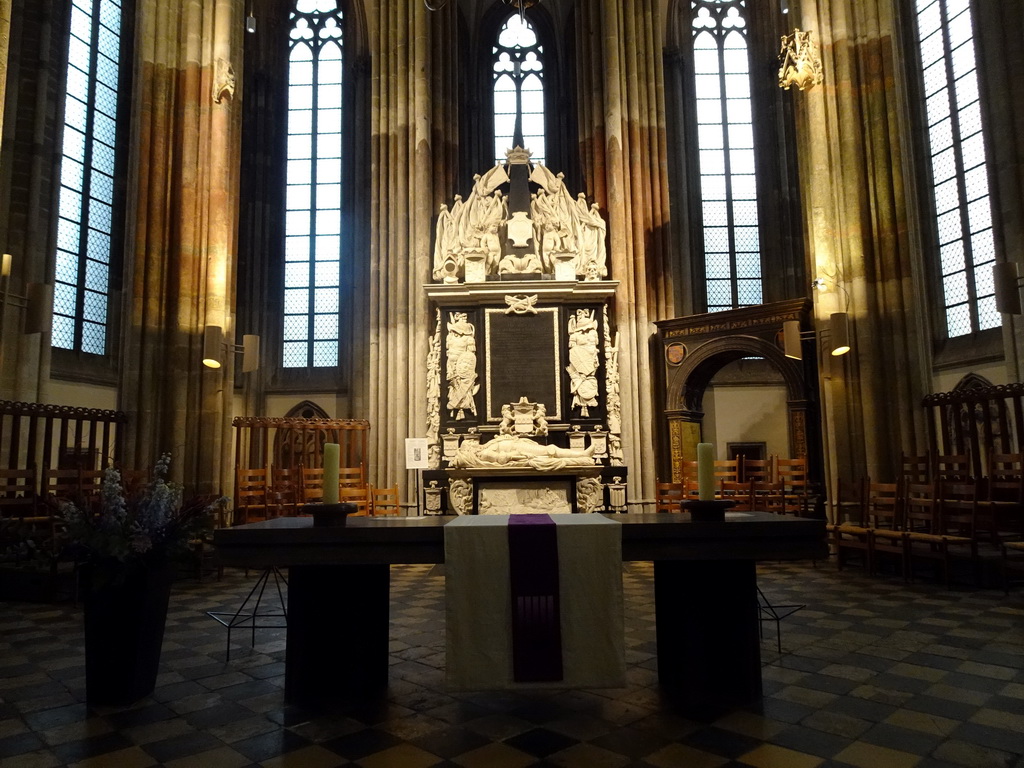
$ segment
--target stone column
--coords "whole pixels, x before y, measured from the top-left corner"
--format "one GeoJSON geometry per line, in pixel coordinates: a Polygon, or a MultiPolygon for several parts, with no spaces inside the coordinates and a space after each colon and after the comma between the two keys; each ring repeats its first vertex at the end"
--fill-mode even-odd
{"type": "Polygon", "coordinates": [[[620,282],[615,298],[614,323],[621,339],[619,358],[623,449],[626,464],[630,467],[630,500],[654,497],[655,467],[653,448],[655,442],[653,388],[649,346],[654,320],[672,317],[676,311],[667,243],[670,225],[662,52],[664,33],[659,1],[638,0],[626,3],[582,3],[577,5],[578,94],[582,94],[579,111],[580,153],[587,195],[593,196],[607,215],[610,238],[610,277],[620,282]]]}
{"type": "Polygon", "coordinates": [[[365,281],[355,283],[367,287],[364,337],[368,339],[368,379],[357,386],[354,409],[371,421],[368,470],[374,483],[399,482],[407,499],[413,494],[414,478],[404,470],[404,439],[426,434],[427,355],[432,326],[424,284],[430,281],[433,214],[454,184],[454,151],[458,130],[455,96],[457,86],[456,9],[452,2],[443,11],[429,12],[421,1],[385,0],[366,6],[372,65],[372,139],[369,259],[365,281]]]}
{"type": "Polygon", "coordinates": [[[204,325],[222,326],[227,342],[234,342],[235,249],[241,112],[234,83],[241,80],[241,41],[244,14],[241,0],[141,0],[137,10],[138,51],[132,155],[132,190],[127,262],[133,266],[125,280],[125,334],[121,366],[123,407],[130,419],[124,454],[129,465],[148,466],[164,450],[173,453],[172,474],[192,491],[207,493],[231,488],[231,402],[233,394],[234,353],[225,353],[221,370],[203,368],[201,358],[204,325]]]}
{"type": "MultiPolygon", "coordinates": [[[[988,168],[997,259],[1017,262],[1019,274],[1024,274],[1024,146],[1020,138],[1024,133],[1024,21],[1019,0],[992,0],[973,4],[976,36],[975,41],[988,151],[988,168]]],[[[1007,382],[1024,381],[1024,316],[1003,315],[1003,337],[1006,360],[1007,382]]]]}
{"type": "Polygon", "coordinates": [[[827,335],[819,346],[823,437],[827,477],[893,479],[901,452],[920,453],[927,445],[921,398],[928,390],[931,332],[920,243],[911,238],[913,184],[908,182],[902,136],[912,136],[896,81],[904,69],[898,62],[893,3],[883,0],[806,0],[790,13],[793,25],[811,32],[820,46],[825,82],[803,92],[794,91],[809,275],[826,279],[826,291],[814,291],[816,326],[826,329],[831,312],[849,312],[852,352],[838,358],[830,357],[827,335]]]}
{"type": "Polygon", "coordinates": [[[11,22],[12,0],[0,0],[0,134],[2,134],[6,96],[6,91],[8,68],[8,60],[10,45],[10,28],[11,22]]]}

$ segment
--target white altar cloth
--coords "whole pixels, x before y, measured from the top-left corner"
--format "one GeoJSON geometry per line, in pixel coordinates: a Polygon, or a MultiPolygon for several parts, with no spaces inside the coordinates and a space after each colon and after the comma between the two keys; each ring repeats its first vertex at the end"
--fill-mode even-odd
{"type": "Polygon", "coordinates": [[[445,525],[445,560],[447,631],[447,685],[454,690],[555,687],[622,687],[625,683],[623,600],[621,568],[621,525],[600,515],[551,514],[556,526],[559,572],[560,625],[562,642],[563,680],[555,682],[517,683],[513,678],[511,589],[508,544],[508,515],[464,515],[445,525]]]}

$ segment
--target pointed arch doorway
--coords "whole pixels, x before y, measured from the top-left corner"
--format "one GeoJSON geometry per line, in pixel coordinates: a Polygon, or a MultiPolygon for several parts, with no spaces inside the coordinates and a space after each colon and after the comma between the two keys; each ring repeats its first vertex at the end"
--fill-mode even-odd
{"type": "Polygon", "coordinates": [[[784,320],[798,320],[802,330],[810,330],[811,302],[805,298],[656,322],[655,366],[660,374],[660,417],[657,463],[659,479],[681,481],[681,461],[696,459],[696,444],[701,441],[704,418],[704,396],[712,380],[725,366],[746,358],[761,358],[780,375],[785,392],[788,451],[789,457],[807,457],[809,478],[814,483],[821,483],[822,469],[816,355],[812,344],[804,344],[804,360],[794,360],[784,355],[781,343],[781,331],[784,320]]]}

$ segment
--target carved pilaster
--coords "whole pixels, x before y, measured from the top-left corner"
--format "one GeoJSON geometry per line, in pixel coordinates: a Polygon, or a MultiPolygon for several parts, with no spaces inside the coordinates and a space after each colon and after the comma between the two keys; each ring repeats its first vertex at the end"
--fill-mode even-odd
{"type": "Polygon", "coordinates": [[[599,363],[597,322],[594,316],[594,310],[577,309],[574,315],[568,320],[569,358],[570,363],[566,370],[570,377],[570,388],[573,395],[572,408],[579,408],[581,417],[589,417],[589,409],[598,406],[598,384],[596,376],[599,363]]]}
{"type": "Polygon", "coordinates": [[[427,361],[427,421],[428,461],[430,469],[436,469],[440,467],[439,431],[440,427],[440,365],[441,343],[441,313],[439,308],[436,312],[435,330],[432,336],[427,361]]]}
{"type": "Polygon", "coordinates": [[[609,453],[612,463],[618,465],[625,465],[621,439],[621,404],[619,384],[619,369],[618,365],[619,339],[617,333],[612,343],[609,327],[609,312],[606,304],[604,311],[605,343],[605,358],[607,409],[607,417],[609,453]]]}

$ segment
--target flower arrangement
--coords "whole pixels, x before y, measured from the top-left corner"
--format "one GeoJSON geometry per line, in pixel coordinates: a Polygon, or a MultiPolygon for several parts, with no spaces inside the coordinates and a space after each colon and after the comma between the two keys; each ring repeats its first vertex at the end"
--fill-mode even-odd
{"type": "Polygon", "coordinates": [[[127,495],[119,471],[114,468],[106,468],[99,498],[91,504],[63,502],[61,506],[62,515],[77,555],[88,560],[126,563],[163,560],[188,553],[190,544],[211,527],[212,514],[227,503],[224,497],[213,500],[198,498],[183,504],[181,486],[166,481],[171,456],[165,453],[155,465],[151,479],[137,494],[127,495]]]}

